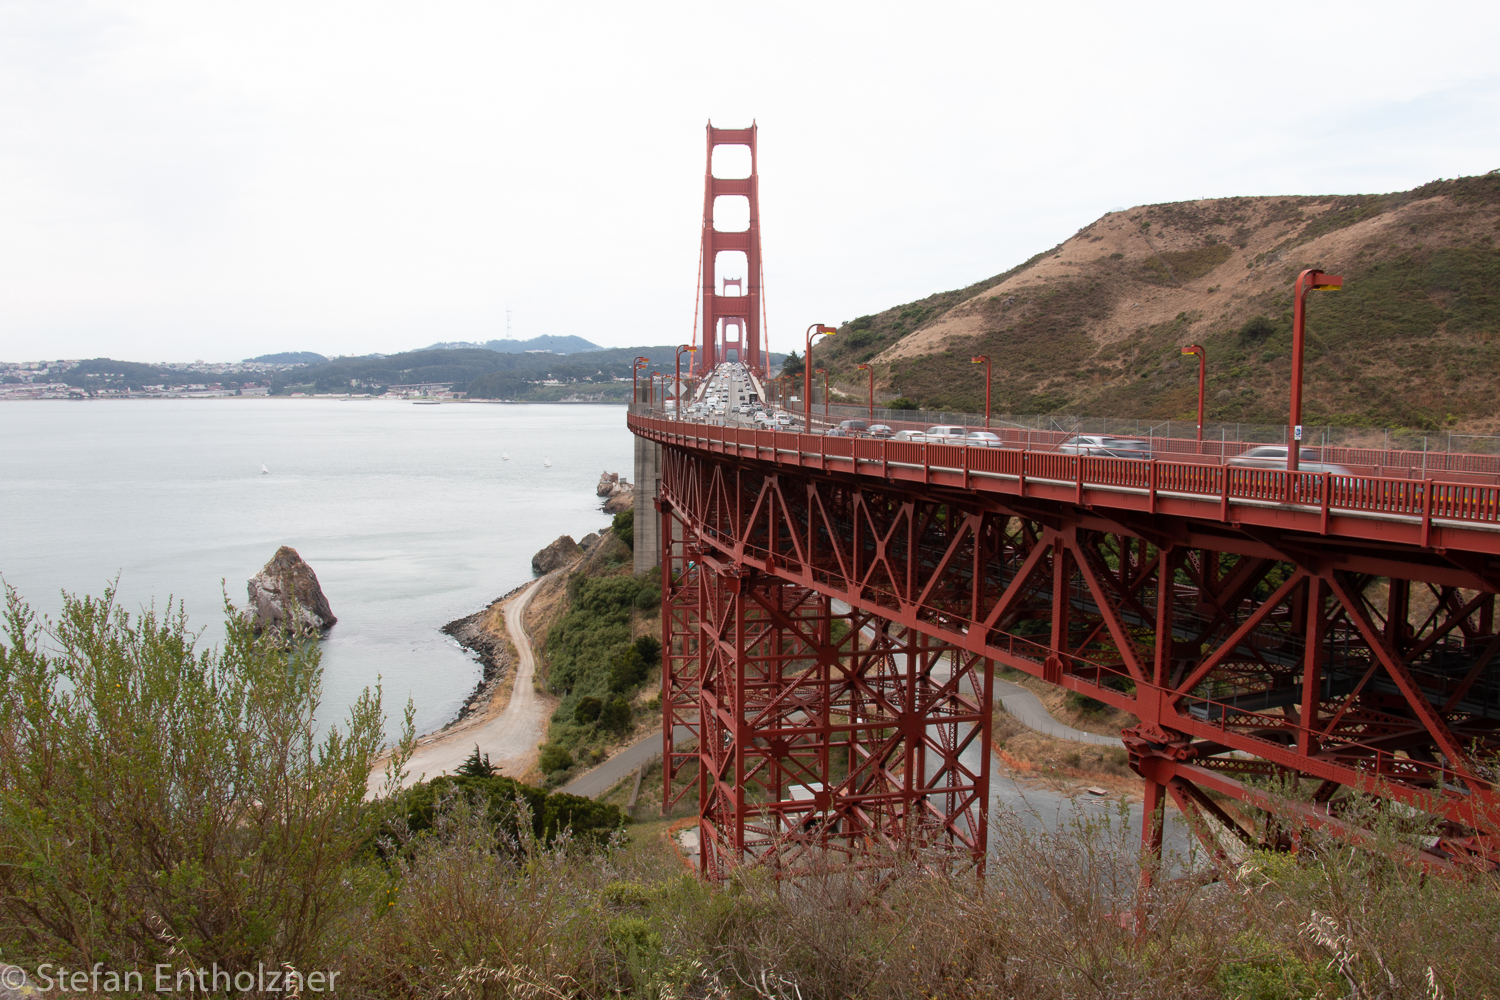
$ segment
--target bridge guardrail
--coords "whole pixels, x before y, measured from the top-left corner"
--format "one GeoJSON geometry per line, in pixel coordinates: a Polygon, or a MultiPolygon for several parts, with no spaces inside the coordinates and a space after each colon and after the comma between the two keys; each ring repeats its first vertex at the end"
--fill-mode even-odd
{"type": "Polygon", "coordinates": [[[1420,519],[1425,526],[1435,519],[1475,526],[1500,526],[1500,485],[1288,470],[1064,454],[1058,452],[842,437],[713,425],[631,414],[631,426],[663,438],[717,450],[744,449],[756,458],[803,463],[805,457],[817,457],[825,468],[831,462],[857,472],[868,466],[917,468],[929,479],[932,472],[959,472],[978,481],[984,477],[1069,484],[1084,489],[1164,495],[1266,505],[1287,505],[1396,520],[1420,519]]]}

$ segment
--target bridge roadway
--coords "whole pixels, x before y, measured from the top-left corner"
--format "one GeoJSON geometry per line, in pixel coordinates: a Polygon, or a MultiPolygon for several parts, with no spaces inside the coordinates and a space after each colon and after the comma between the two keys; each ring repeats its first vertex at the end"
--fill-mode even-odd
{"type": "MultiPolygon", "coordinates": [[[[1123,735],[1154,809],[1166,798],[1252,844],[1286,846],[1285,827],[1255,825],[1221,808],[1207,793],[1218,792],[1299,823],[1365,836],[1341,817],[1349,794],[1386,796],[1433,811],[1441,833],[1421,860],[1500,862],[1500,807],[1489,779],[1465,748],[1500,747],[1500,642],[1492,612],[1500,580],[1500,487],[1488,482],[1242,468],[1183,454],[1180,461],[1089,457],[1034,450],[849,438],[691,423],[633,409],[628,424],[639,439],[661,446],[663,536],[678,540],[663,557],[676,578],[691,566],[716,599],[725,572],[802,588],[987,660],[996,660],[1133,712],[1143,722],[1123,735]],[[1317,784],[1311,802],[1276,801],[1240,779],[1292,774],[1317,784]],[[1437,607],[1418,613],[1412,596],[1426,586],[1437,607]]],[[[722,803],[704,829],[747,819],[722,803]]],[[[843,823],[876,798],[849,793],[843,823]]],[[[975,794],[989,778],[977,772],[962,779],[975,794]]],[[[762,743],[786,743],[785,722],[762,743]]],[[[704,752],[702,767],[723,769],[723,761],[704,752]]],[[[736,722],[736,741],[756,735],[736,722]]]]}

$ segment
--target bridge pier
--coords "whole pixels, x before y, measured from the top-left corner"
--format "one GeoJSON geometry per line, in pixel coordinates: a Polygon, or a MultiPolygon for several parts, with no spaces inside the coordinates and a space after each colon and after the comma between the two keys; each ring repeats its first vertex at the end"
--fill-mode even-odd
{"type": "Polygon", "coordinates": [[[661,537],[656,505],[661,480],[662,452],[660,444],[636,435],[634,447],[634,491],[633,500],[634,536],[633,549],[634,553],[633,572],[639,575],[661,564],[661,537]]]}

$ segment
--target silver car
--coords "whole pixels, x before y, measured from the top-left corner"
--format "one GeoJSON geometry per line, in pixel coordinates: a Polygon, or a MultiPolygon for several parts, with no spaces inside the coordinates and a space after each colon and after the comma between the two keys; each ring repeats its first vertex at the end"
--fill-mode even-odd
{"type": "Polygon", "coordinates": [[[965,443],[972,447],[1002,448],[1005,444],[1000,437],[992,432],[986,431],[973,431],[966,436],[965,443]]]}
{"type": "MultiPolygon", "coordinates": [[[[1285,470],[1288,466],[1288,446],[1264,445],[1254,447],[1228,460],[1229,466],[1285,470]]],[[[1299,451],[1299,470],[1311,473],[1329,473],[1337,475],[1352,475],[1351,470],[1339,465],[1321,462],[1321,452],[1315,448],[1301,447],[1299,451]]]]}
{"type": "Polygon", "coordinates": [[[1141,439],[1123,438],[1106,435],[1074,435],[1057,446],[1056,451],[1063,454],[1140,459],[1150,459],[1152,456],[1149,442],[1141,439]]]}
{"type": "Polygon", "coordinates": [[[927,441],[937,443],[960,443],[967,437],[968,432],[966,427],[955,425],[937,425],[928,428],[925,435],[927,441]]]}
{"type": "Polygon", "coordinates": [[[912,430],[902,430],[892,435],[889,440],[898,442],[923,443],[928,440],[927,436],[924,432],[912,430]]]}

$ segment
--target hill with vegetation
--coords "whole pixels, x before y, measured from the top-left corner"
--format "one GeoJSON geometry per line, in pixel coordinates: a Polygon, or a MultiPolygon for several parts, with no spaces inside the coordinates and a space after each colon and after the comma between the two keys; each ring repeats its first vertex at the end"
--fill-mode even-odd
{"type": "Polygon", "coordinates": [[[856,364],[875,365],[878,400],[904,396],[925,408],[980,411],[984,403],[984,370],[969,361],[976,354],[993,359],[993,412],[1192,419],[1197,399],[1197,361],[1179,354],[1186,344],[1203,344],[1208,356],[1208,421],[1283,422],[1289,392],[1293,281],[1303,268],[1314,267],[1345,277],[1343,291],[1310,295],[1307,322],[1305,423],[1357,426],[1456,427],[1484,432],[1499,429],[1500,381],[1493,376],[1500,359],[1500,173],[1434,182],[1393,194],[1225,198],[1142,206],[1107,214],[1060,244],[995,277],[849,321],[814,348],[814,359],[851,399],[865,400],[866,377],[856,364]]]}
{"type": "Polygon", "coordinates": [[[345,392],[383,394],[390,386],[442,383],[473,398],[551,401],[573,397],[620,402],[628,402],[633,359],[640,355],[651,359],[652,370],[671,371],[675,348],[671,346],[590,351],[586,354],[510,353],[481,348],[429,349],[392,355],[334,359],[326,363],[279,373],[273,380],[273,394],[345,392]]]}
{"type": "Polygon", "coordinates": [[[527,340],[503,339],[484,342],[440,342],[429,346],[426,350],[437,349],[484,349],[504,353],[548,352],[556,354],[570,354],[604,350],[600,346],[577,336],[567,335],[563,336],[543,335],[527,340]]]}
{"type": "Polygon", "coordinates": [[[244,360],[248,363],[291,364],[313,364],[330,360],[325,356],[314,352],[301,351],[299,352],[283,352],[264,355],[244,360]]]}

